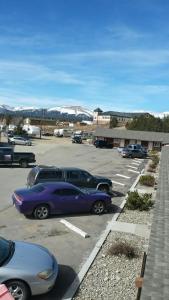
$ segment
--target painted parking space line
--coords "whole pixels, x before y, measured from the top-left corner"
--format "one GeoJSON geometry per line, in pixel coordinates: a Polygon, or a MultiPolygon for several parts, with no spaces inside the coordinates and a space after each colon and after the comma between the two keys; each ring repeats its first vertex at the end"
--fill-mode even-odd
{"type": "Polygon", "coordinates": [[[111,180],[112,182],[113,183],[123,186],[126,184],[118,182],[117,181],[111,180]]]}
{"type": "Polygon", "coordinates": [[[127,165],[127,167],[135,169],[138,169],[138,167],[129,165],[127,165]]]}
{"type": "Polygon", "coordinates": [[[133,162],[130,164],[136,165],[140,165],[140,162],[133,162]]]}
{"type": "Polygon", "coordinates": [[[131,177],[125,175],[119,174],[115,174],[115,175],[123,178],[130,179],[131,177]]]}
{"type": "Polygon", "coordinates": [[[70,229],[74,231],[80,235],[85,238],[89,237],[89,234],[83,231],[69,222],[63,219],[61,219],[60,222],[70,229]]]}
{"type": "MultiPolygon", "coordinates": [[[[135,164],[140,165],[141,165],[142,162],[138,161],[135,161],[135,164]]],[[[133,163],[134,163],[134,162],[133,161],[133,163]]]]}
{"type": "Polygon", "coordinates": [[[142,162],[144,161],[142,159],[134,158],[134,160],[141,163],[142,162]]]}
{"type": "Polygon", "coordinates": [[[129,172],[131,172],[135,173],[140,174],[140,172],[132,169],[128,169],[129,172]]]}

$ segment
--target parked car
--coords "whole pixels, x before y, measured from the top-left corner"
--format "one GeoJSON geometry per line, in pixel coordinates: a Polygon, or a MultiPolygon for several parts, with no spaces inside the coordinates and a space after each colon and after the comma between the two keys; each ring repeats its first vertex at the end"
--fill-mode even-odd
{"type": "Polygon", "coordinates": [[[120,147],[120,145],[117,149],[118,152],[121,153],[125,147],[120,147]]]}
{"type": "Polygon", "coordinates": [[[37,166],[33,168],[32,168],[29,173],[27,179],[27,187],[30,187],[38,183],[43,183],[49,181],[57,182],[59,181],[63,181],[71,183],[81,188],[92,188],[100,190],[109,193],[113,192],[112,191],[112,181],[106,177],[98,176],[91,175],[90,173],[85,170],[77,168],[65,167],[61,168],[45,166],[37,166]]]}
{"type": "Polygon", "coordinates": [[[0,143],[0,165],[8,165],[10,166],[15,164],[19,164],[21,167],[25,168],[30,164],[28,163],[32,163],[36,162],[35,155],[34,153],[30,152],[14,152],[14,146],[7,144],[5,146],[5,143],[0,143]]]}
{"type": "Polygon", "coordinates": [[[53,133],[51,132],[47,132],[43,131],[42,134],[42,136],[53,136],[53,133]]]}
{"type": "Polygon", "coordinates": [[[82,139],[81,135],[76,135],[72,136],[72,143],[76,143],[81,144],[82,143],[82,139]]]}
{"type": "Polygon", "coordinates": [[[127,158],[146,158],[147,154],[140,149],[130,150],[128,148],[124,148],[121,152],[121,155],[124,159],[124,157],[127,158]]]}
{"type": "Polygon", "coordinates": [[[80,212],[91,212],[95,214],[101,214],[110,207],[111,203],[111,197],[105,193],[100,191],[88,189],[80,189],[73,185],[69,183],[65,182],[47,182],[45,183],[37,184],[29,189],[27,188],[17,190],[12,194],[13,203],[20,213],[22,213],[25,215],[32,215],[38,219],[46,219],[51,214],[75,213],[80,212]]]}
{"type": "Polygon", "coordinates": [[[19,241],[15,241],[7,240],[1,237],[0,238],[0,283],[5,284],[15,300],[27,300],[31,295],[35,295],[42,294],[47,292],[52,288],[55,283],[58,273],[58,265],[56,260],[52,254],[45,248],[39,245],[31,243],[19,241]]]}
{"type": "Polygon", "coordinates": [[[146,154],[147,154],[147,149],[140,144],[129,144],[127,147],[127,149],[132,150],[140,150],[146,154]]]}
{"type": "Polygon", "coordinates": [[[102,140],[95,140],[94,143],[95,147],[98,148],[105,148],[112,149],[113,147],[114,146],[106,141],[102,140]]]}
{"type": "Polygon", "coordinates": [[[26,145],[30,146],[32,145],[32,141],[28,138],[19,136],[15,136],[11,137],[8,137],[8,142],[14,145],[26,145]]]}
{"type": "Polygon", "coordinates": [[[8,130],[7,133],[8,138],[9,137],[13,137],[14,135],[14,134],[13,130],[8,130]]]}

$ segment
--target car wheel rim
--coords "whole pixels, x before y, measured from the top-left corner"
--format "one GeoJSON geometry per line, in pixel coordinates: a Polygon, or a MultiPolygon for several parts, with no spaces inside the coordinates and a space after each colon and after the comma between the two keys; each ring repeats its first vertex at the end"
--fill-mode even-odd
{"type": "Polygon", "coordinates": [[[101,202],[97,202],[99,203],[95,203],[94,208],[94,212],[98,214],[103,212],[104,210],[104,204],[101,202]]]}
{"type": "Polygon", "coordinates": [[[12,285],[8,288],[8,289],[11,294],[15,300],[22,300],[24,296],[24,294],[22,288],[19,286],[14,284],[12,285]]]}
{"type": "Polygon", "coordinates": [[[48,215],[48,211],[47,207],[41,207],[37,209],[36,212],[37,217],[40,219],[46,218],[48,215]]]}

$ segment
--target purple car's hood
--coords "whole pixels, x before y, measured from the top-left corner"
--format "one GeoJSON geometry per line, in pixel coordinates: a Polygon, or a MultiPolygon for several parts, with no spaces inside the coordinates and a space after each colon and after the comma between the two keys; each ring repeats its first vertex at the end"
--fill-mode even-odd
{"type": "Polygon", "coordinates": [[[12,257],[6,266],[6,268],[13,269],[25,270],[25,268],[28,272],[30,269],[32,273],[33,269],[35,272],[41,270],[49,269],[49,268],[53,269],[53,258],[52,256],[47,249],[39,245],[37,245],[25,242],[15,241],[15,250],[12,257]]]}

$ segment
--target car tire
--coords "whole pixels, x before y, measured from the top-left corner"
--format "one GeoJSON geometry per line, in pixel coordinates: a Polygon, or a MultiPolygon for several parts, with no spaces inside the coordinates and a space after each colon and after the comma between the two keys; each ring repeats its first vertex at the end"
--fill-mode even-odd
{"type": "Polygon", "coordinates": [[[101,191],[108,194],[109,190],[109,187],[106,185],[101,185],[100,187],[99,185],[99,189],[98,187],[99,191],[101,191]]]}
{"type": "Polygon", "coordinates": [[[20,166],[23,168],[27,168],[28,166],[28,162],[25,160],[21,160],[20,162],[20,166]]]}
{"type": "Polygon", "coordinates": [[[40,204],[42,205],[38,205],[34,210],[33,215],[36,219],[44,220],[42,219],[47,219],[49,217],[50,211],[49,206],[45,204],[40,204]]]}
{"type": "Polygon", "coordinates": [[[104,213],[105,209],[105,203],[104,202],[100,200],[101,201],[97,201],[93,204],[92,209],[92,213],[98,215],[104,213]]]}
{"type": "Polygon", "coordinates": [[[17,280],[12,280],[5,283],[5,284],[7,287],[9,291],[13,297],[14,299],[19,300],[27,300],[29,298],[30,294],[29,288],[28,287],[24,282],[17,280]]]}

